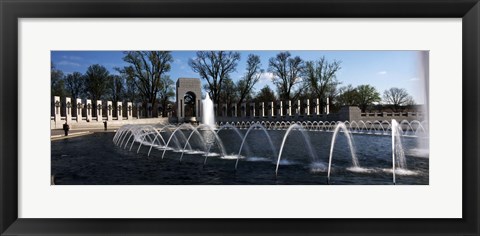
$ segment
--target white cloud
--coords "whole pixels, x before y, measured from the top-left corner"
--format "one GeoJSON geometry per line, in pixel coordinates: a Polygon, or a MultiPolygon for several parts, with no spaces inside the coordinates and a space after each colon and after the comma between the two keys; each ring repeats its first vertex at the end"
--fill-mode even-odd
{"type": "Polygon", "coordinates": [[[387,73],[387,71],[380,71],[376,73],[379,75],[386,75],[387,73]]]}
{"type": "Polygon", "coordinates": [[[255,91],[259,91],[261,89],[265,86],[268,85],[266,86],[272,87],[273,85],[272,81],[273,81],[274,76],[273,73],[268,72],[265,72],[261,73],[259,81],[255,84],[254,89],[255,91]]]}
{"type": "Polygon", "coordinates": [[[65,60],[63,60],[56,63],[57,65],[72,66],[78,67],[82,66],[78,63],[65,60]]]}
{"type": "Polygon", "coordinates": [[[420,79],[416,77],[412,77],[414,78],[411,78],[408,80],[413,81],[417,81],[420,79]]]}
{"type": "Polygon", "coordinates": [[[175,60],[174,58],[174,63],[177,64],[181,64],[184,62],[180,59],[176,58],[175,60]]]}
{"type": "Polygon", "coordinates": [[[74,60],[82,60],[83,58],[82,57],[74,56],[62,56],[63,59],[74,60]]]}
{"type": "Polygon", "coordinates": [[[274,76],[274,74],[270,72],[263,72],[260,77],[260,81],[262,81],[269,82],[273,80],[274,76]]]}
{"type": "Polygon", "coordinates": [[[116,67],[117,65],[118,64],[110,63],[105,63],[102,65],[112,67],[116,67]]]}

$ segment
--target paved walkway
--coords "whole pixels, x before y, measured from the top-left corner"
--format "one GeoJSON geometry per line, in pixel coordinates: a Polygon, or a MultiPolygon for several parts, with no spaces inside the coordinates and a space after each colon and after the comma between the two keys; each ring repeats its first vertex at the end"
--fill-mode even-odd
{"type": "Polygon", "coordinates": [[[105,131],[103,128],[100,128],[96,129],[73,129],[69,130],[69,132],[68,136],[66,136],[64,135],[64,131],[61,129],[57,129],[51,130],[51,139],[52,141],[59,140],[87,135],[92,134],[96,132],[116,132],[116,129],[113,129],[105,131]]]}

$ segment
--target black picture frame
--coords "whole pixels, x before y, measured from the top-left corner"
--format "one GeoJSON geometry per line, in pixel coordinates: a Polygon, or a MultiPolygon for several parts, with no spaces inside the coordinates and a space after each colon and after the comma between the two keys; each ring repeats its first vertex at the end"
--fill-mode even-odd
{"type": "Polygon", "coordinates": [[[0,0],[1,31],[0,86],[0,182],[0,231],[1,235],[128,235],[220,235],[384,235],[479,235],[479,185],[479,110],[480,6],[477,0],[369,0],[365,1],[353,0],[262,0],[255,1],[225,0],[145,0],[141,1],[129,0],[114,1],[68,0],[0,0]],[[463,191],[463,218],[459,219],[32,219],[18,218],[18,137],[18,83],[18,18],[59,18],[61,17],[71,18],[82,17],[114,18],[135,17],[266,17],[300,17],[304,18],[331,17],[345,18],[360,17],[372,17],[403,18],[407,17],[462,18],[463,62],[462,94],[463,124],[463,177],[462,187],[463,191]]]}

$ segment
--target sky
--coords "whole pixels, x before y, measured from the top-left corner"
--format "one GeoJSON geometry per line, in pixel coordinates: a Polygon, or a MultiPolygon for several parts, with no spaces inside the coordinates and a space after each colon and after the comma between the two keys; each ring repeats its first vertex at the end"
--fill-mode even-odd
{"type": "MultiPolygon", "coordinates": [[[[342,83],[338,86],[369,84],[377,88],[380,94],[392,87],[405,88],[418,104],[423,104],[426,99],[422,72],[423,68],[421,63],[419,51],[309,51],[288,51],[294,56],[298,56],[306,61],[314,61],[324,57],[330,62],[341,61],[341,68],[337,75],[337,80],[342,83]]],[[[51,51],[51,60],[55,67],[67,74],[75,72],[85,73],[89,65],[98,64],[105,66],[111,74],[119,74],[114,68],[128,65],[123,61],[124,51],[51,51]]],[[[239,51],[241,55],[236,71],[230,75],[236,83],[244,74],[249,53],[260,56],[262,67],[265,71],[262,75],[260,80],[253,89],[257,92],[267,84],[275,91],[272,81],[273,75],[268,72],[268,62],[271,57],[275,57],[280,51],[239,51]]],[[[179,78],[200,78],[188,65],[189,59],[195,57],[196,51],[172,51],[173,62],[171,66],[171,71],[167,73],[174,82],[179,78]]],[[[207,83],[203,79],[202,84],[207,83]]]]}

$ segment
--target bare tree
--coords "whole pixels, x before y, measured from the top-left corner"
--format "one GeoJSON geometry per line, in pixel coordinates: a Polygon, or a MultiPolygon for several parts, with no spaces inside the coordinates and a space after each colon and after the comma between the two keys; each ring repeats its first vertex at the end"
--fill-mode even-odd
{"type": "Polygon", "coordinates": [[[68,74],[65,78],[65,86],[68,91],[70,95],[73,99],[78,98],[79,98],[84,95],[85,85],[85,79],[83,75],[79,72],[73,72],[72,74],[68,74]]]}
{"type": "Polygon", "coordinates": [[[162,76],[161,81],[162,86],[160,90],[159,91],[159,101],[161,105],[162,116],[167,116],[167,113],[169,98],[175,96],[174,88],[173,90],[174,81],[170,79],[170,76],[162,76]]]}
{"type": "Polygon", "coordinates": [[[159,91],[162,87],[162,78],[166,73],[170,71],[173,58],[169,51],[129,51],[125,52],[124,61],[131,64],[118,71],[133,79],[135,84],[141,97],[143,98],[143,102],[147,102],[152,104],[155,107],[156,102],[159,91]]]}
{"type": "Polygon", "coordinates": [[[124,98],[125,94],[125,89],[124,82],[122,77],[118,75],[110,75],[108,78],[109,82],[108,83],[108,99],[112,101],[113,103],[113,109],[116,113],[117,112],[118,106],[118,101],[120,101],[124,98]]]}
{"type": "Polygon", "coordinates": [[[51,92],[52,98],[53,100],[53,96],[57,96],[64,97],[66,92],[65,89],[64,73],[60,70],[56,69],[56,68],[52,61],[51,66],[51,92]]]}
{"type": "Polygon", "coordinates": [[[237,102],[238,108],[244,100],[251,95],[254,86],[259,80],[263,72],[261,68],[261,63],[259,55],[249,54],[248,56],[246,72],[242,79],[237,82],[237,89],[239,94],[239,98],[237,102]]]}
{"type": "Polygon", "coordinates": [[[336,74],[341,68],[341,61],[334,60],[331,64],[323,57],[316,61],[310,61],[306,63],[305,70],[305,75],[308,85],[311,89],[315,96],[317,96],[320,100],[321,112],[326,103],[326,99],[331,92],[335,90],[337,85],[340,84],[336,79],[336,74]]]}
{"type": "Polygon", "coordinates": [[[301,78],[302,72],[304,68],[304,63],[302,59],[297,56],[292,58],[290,52],[281,52],[276,55],[276,57],[270,58],[268,71],[274,74],[273,83],[276,85],[280,99],[286,100],[290,100],[299,95],[296,92],[292,97],[292,88],[297,84],[301,82],[301,78]]]}
{"type": "Polygon", "coordinates": [[[404,88],[399,88],[393,87],[389,89],[384,91],[383,98],[385,103],[393,106],[393,111],[397,112],[401,106],[409,105],[413,105],[414,104],[414,100],[413,99],[404,88]]]}
{"type": "MultiPolygon", "coordinates": [[[[124,79],[125,83],[125,94],[124,92],[125,98],[124,96],[125,99],[134,103],[141,101],[139,99],[140,96],[138,91],[139,91],[137,84],[134,77],[133,78],[133,73],[121,73],[122,74],[120,76],[124,79]]],[[[122,71],[118,69],[116,69],[119,71],[122,71]]]]}
{"type": "Polygon", "coordinates": [[[212,100],[216,104],[220,104],[220,94],[222,90],[222,86],[225,79],[229,78],[229,74],[236,71],[237,64],[240,59],[240,53],[236,52],[228,51],[230,52],[222,51],[198,51],[195,58],[191,58],[189,61],[190,66],[194,72],[198,73],[201,78],[207,81],[209,89],[209,94],[212,100]]]}
{"type": "Polygon", "coordinates": [[[220,94],[220,100],[228,105],[227,106],[227,107],[231,107],[234,102],[238,99],[238,93],[237,91],[238,89],[234,82],[229,78],[228,78],[223,81],[224,85],[222,86],[222,90],[220,94]]]}

